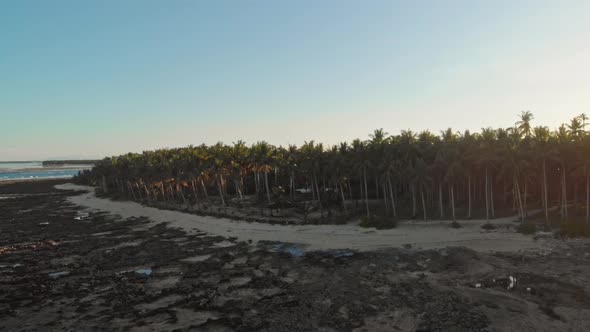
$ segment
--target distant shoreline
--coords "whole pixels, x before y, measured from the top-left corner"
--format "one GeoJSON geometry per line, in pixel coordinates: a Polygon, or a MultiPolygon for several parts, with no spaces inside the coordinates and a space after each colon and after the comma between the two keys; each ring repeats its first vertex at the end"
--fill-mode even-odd
{"type": "Polygon", "coordinates": [[[50,160],[46,161],[43,161],[42,164],[44,167],[47,166],[59,166],[64,165],[62,166],[71,165],[92,165],[96,164],[99,160],[50,160]]]}
{"type": "Polygon", "coordinates": [[[70,177],[44,177],[42,178],[32,178],[12,179],[6,179],[4,180],[0,179],[0,186],[5,185],[16,183],[27,182],[37,182],[46,181],[69,180],[72,178],[70,177]]]}
{"type": "Polygon", "coordinates": [[[38,171],[42,170],[43,171],[56,171],[60,170],[79,169],[83,170],[86,169],[91,169],[94,165],[83,164],[85,165],[74,165],[52,166],[43,166],[39,167],[13,168],[2,168],[0,163],[0,172],[13,173],[25,172],[38,171]]]}

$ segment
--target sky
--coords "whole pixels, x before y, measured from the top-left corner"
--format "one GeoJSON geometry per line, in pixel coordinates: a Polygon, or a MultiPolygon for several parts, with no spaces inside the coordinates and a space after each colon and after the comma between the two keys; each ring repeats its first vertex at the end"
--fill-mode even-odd
{"type": "Polygon", "coordinates": [[[0,160],[38,160],[58,158],[94,158],[152,149],[244,140],[248,143],[264,140],[277,145],[298,144],[311,140],[332,144],[365,137],[378,127],[393,135],[406,128],[416,131],[428,129],[436,133],[449,127],[458,130],[513,126],[520,111],[529,110],[535,115],[534,125],[546,125],[553,128],[583,112],[590,113],[590,1],[545,0],[476,1],[310,0],[285,1],[213,0],[105,0],[97,1],[57,0],[0,0],[0,160]]]}

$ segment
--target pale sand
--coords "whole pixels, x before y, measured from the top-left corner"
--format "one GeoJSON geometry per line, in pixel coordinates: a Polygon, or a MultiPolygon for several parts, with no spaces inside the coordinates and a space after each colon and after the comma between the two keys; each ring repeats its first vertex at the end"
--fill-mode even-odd
{"type": "Polygon", "coordinates": [[[430,249],[454,246],[462,246],[483,252],[496,251],[500,252],[529,251],[549,251],[559,246],[559,241],[547,238],[534,240],[532,236],[524,236],[512,230],[507,230],[505,225],[514,225],[513,218],[496,219],[491,222],[499,228],[493,231],[484,231],[481,227],[486,220],[473,220],[460,222],[463,227],[458,229],[451,228],[449,221],[414,222],[410,221],[401,222],[396,229],[382,230],[362,228],[356,224],[338,225],[274,225],[263,223],[239,221],[191,214],[148,207],[129,201],[115,201],[96,197],[92,187],[69,184],[56,185],[57,189],[74,190],[85,190],[90,192],[68,198],[73,203],[91,209],[119,215],[124,218],[135,217],[148,217],[153,224],[164,222],[170,227],[180,229],[190,234],[200,231],[226,237],[235,237],[241,241],[275,241],[302,244],[307,250],[350,249],[363,251],[405,246],[409,244],[414,248],[430,249]]]}

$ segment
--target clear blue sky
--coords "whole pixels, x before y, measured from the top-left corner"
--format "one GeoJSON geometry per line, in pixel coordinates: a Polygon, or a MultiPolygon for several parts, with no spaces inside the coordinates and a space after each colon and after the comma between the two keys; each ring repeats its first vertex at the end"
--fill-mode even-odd
{"type": "Polygon", "coordinates": [[[0,160],[101,156],[162,147],[205,143],[266,140],[275,144],[301,143],[312,139],[330,144],[359,137],[364,139],[373,129],[382,127],[391,134],[404,129],[437,131],[449,127],[459,130],[512,125],[521,110],[532,110],[536,123],[554,127],[580,113],[590,113],[590,1],[372,1],[315,0],[311,1],[197,1],[104,0],[86,1],[0,0],[0,160]]]}

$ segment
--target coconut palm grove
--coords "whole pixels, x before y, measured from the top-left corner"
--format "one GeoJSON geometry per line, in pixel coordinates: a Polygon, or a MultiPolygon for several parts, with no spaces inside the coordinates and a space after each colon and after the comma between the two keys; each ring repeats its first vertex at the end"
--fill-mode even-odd
{"type": "Polygon", "coordinates": [[[544,126],[533,126],[533,114],[525,110],[512,128],[484,128],[479,132],[444,130],[437,135],[427,130],[417,133],[403,129],[399,135],[390,136],[382,129],[377,129],[365,140],[358,139],[329,147],[311,140],[300,146],[275,146],[263,141],[248,145],[241,140],[230,145],[222,143],[147,151],[106,158],[76,177],[77,182],[99,185],[104,193],[133,200],[153,203],[162,202],[205,213],[228,211],[218,207],[258,208],[261,216],[284,217],[288,208],[308,220],[316,212],[315,222],[329,222],[362,216],[394,221],[400,218],[447,219],[494,218],[500,216],[516,215],[520,221],[526,221],[534,213],[548,225],[571,220],[589,220],[590,178],[590,137],[585,129],[587,117],[584,113],[554,130],[544,126]]]}

